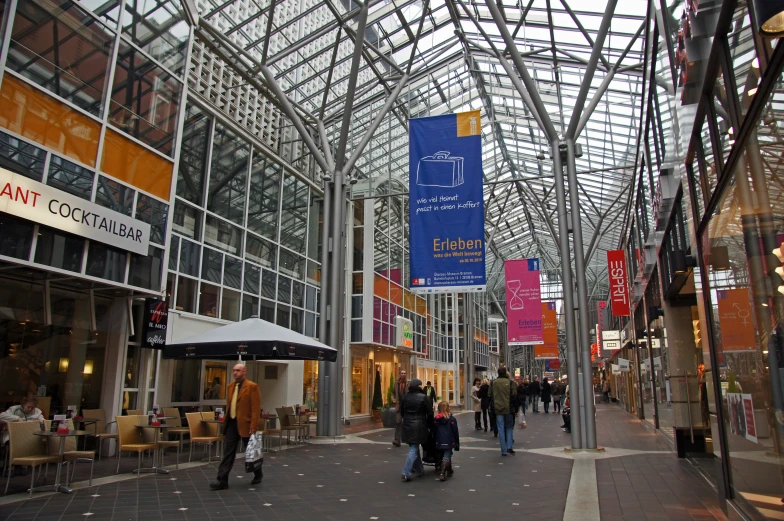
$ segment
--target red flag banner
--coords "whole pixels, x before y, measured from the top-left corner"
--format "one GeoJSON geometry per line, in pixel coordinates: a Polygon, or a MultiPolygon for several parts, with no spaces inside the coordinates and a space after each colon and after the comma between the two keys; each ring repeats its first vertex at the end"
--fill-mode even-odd
{"type": "Polygon", "coordinates": [[[612,304],[612,312],[613,316],[630,316],[630,307],[628,287],[627,267],[624,250],[608,250],[607,255],[610,292],[610,297],[612,304]]]}

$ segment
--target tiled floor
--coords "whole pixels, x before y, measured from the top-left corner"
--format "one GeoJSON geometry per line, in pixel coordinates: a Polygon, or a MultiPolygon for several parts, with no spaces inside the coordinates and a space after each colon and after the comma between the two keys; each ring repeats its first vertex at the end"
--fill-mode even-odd
{"type": "MultiPolygon", "coordinates": [[[[214,477],[216,468],[204,466],[174,471],[169,475],[148,476],[78,490],[72,494],[41,494],[30,500],[0,505],[0,521],[68,521],[76,519],[146,521],[232,519],[311,520],[349,521],[375,519],[412,520],[498,518],[520,517],[533,520],[552,521],[563,520],[573,461],[561,454],[556,458],[557,448],[568,445],[571,438],[560,430],[559,415],[528,414],[528,428],[515,430],[517,456],[501,457],[496,438],[490,433],[473,431],[473,414],[459,414],[463,450],[455,455],[455,475],[445,483],[438,481],[432,467],[427,467],[426,476],[404,484],[399,479],[407,450],[391,446],[391,429],[362,435],[348,433],[347,441],[309,445],[267,456],[264,467],[265,477],[261,485],[252,487],[239,459],[232,474],[228,491],[211,492],[207,485],[214,477]]],[[[673,455],[659,452],[671,450],[665,437],[650,433],[640,422],[614,406],[603,406],[598,411],[600,443],[607,446],[653,452],[596,460],[601,518],[605,521],[625,519],[674,519],[703,520],[714,519],[716,495],[706,483],[673,455]]],[[[379,424],[367,424],[369,429],[378,430],[379,424]]]]}

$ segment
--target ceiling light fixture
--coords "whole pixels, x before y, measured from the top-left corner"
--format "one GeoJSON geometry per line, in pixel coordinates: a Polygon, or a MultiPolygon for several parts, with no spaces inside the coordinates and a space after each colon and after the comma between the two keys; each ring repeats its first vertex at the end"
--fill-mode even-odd
{"type": "Polygon", "coordinates": [[[759,29],[760,35],[766,38],[778,38],[784,35],[784,0],[758,0],[754,2],[754,8],[756,16],[756,21],[759,29]]]}

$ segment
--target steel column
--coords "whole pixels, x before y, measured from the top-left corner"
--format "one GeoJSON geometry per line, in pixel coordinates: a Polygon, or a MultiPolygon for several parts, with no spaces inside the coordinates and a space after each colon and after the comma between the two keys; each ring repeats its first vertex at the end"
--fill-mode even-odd
{"type": "Polygon", "coordinates": [[[552,143],[553,169],[555,176],[556,199],[558,216],[564,310],[566,343],[567,347],[567,371],[570,391],[571,425],[571,431],[572,449],[582,449],[580,409],[581,393],[579,389],[578,366],[579,362],[577,349],[573,294],[574,288],[572,276],[569,241],[569,228],[567,220],[567,207],[565,191],[565,183],[561,158],[560,141],[556,138],[552,143]]]}
{"type": "Polygon", "coordinates": [[[328,435],[335,436],[341,433],[341,414],[343,402],[342,393],[343,385],[342,380],[344,355],[343,350],[343,336],[344,330],[343,311],[345,282],[344,275],[344,253],[345,203],[344,177],[342,170],[335,170],[332,192],[333,199],[331,219],[332,251],[328,286],[329,290],[330,320],[330,341],[328,345],[338,350],[338,357],[336,362],[328,365],[327,373],[330,377],[329,384],[329,390],[331,398],[328,408],[328,416],[327,421],[328,435]]]}
{"type": "Polygon", "coordinates": [[[572,215],[572,225],[578,300],[579,328],[581,347],[581,355],[583,379],[583,397],[585,401],[585,444],[587,449],[596,449],[596,441],[595,411],[593,395],[592,366],[590,348],[590,334],[588,306],[588,296],[585,272],[586,268],[584,260],[585,253],[583,243],[579,190],[577,184],[574,141],[567,138],[567,174],[572,215]]]}
{"type": "MultiPolygon", "coordinates": [[[[330,257],[330,243],[329,239],[331,228],[332,188],[330,183],[325,182],[322,221],[322,233],[321,270],[320,274],[321,284],[321,293],[319,305],[320,318],[319,339],[322,343],[327,344],[329,340],[328,328],[329,324],[328,317],[327,278],[329,273],[330,257]]],[[[338,397],[333,397],[329,385],[329,380],[324,378],[329,372],[329,366],[334,364],[332,362],[320,361],[318,365],[319,369],[318,390],[319,413],[317,417],[316,432],[318,436],[327,436],[329,432],[328,418],[331,416],[320,412],[329,407],[333,399],[337,401],[338,397]]],[[[322,143],[326,148],[328,143],[322,143]]]]}

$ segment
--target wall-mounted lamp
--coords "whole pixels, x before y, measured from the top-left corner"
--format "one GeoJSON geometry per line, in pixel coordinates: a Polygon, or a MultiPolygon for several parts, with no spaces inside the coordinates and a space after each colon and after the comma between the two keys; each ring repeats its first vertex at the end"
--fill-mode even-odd
{"type": "Polygon", "coordinates": [[[83,373],[88,375],[93,374],[94,365],[94,361],[90,360],[85,360],[85,363],[83,373]]]}
{"type": "Polygon", "coordinates": [[[58,371],[62,373],[64,373],[68,371],[69,363],[69,359],[67,358],[60,358],[59,360],[58,371]]]}
{"type": "Polygon", "coordinates": [[[672,250],[669,254],[670,265],[674,274],[686,274],[689,270],[689,268],[693,268],[697,266],[697,261],[695,257],[690,255],[686,255],[685,251],[681,250],[672,250]]]}
{"type": "Polygon", "coordinates": [[[756,16],[756,21],[759,29],[760,35],[766,38],[778,38],[784,35],[784,0],[757,0],[753,2],[756,16]]]}
{"type": "Polygon", "coordinates": [[[724,271],[730,269],[729,252],[727,246],[717,246],[711,248],[710,255],[710,262],[711,266],[714,271],[724,271]]]}

